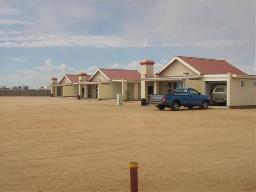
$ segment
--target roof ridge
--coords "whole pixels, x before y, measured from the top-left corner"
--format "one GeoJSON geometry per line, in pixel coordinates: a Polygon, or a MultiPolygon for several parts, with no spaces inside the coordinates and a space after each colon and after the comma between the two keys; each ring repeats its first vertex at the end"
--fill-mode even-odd
{"type": "Polygon", "coordinates": [[[115,68],[99,68],[100,70],[104,69],[102,70],[120,70],[133,71],[139,71],[135,69],[129,69],[115,68]]]}
{"type": "Polygon", "coordinates": [[[219,59],[205,58],[200,57],[188,56],[176,56],[179,57],[191,58],[196,59],[206,60],[219,61],[223,61],[227,62],[227,61],[223,59],[219,59]]]}

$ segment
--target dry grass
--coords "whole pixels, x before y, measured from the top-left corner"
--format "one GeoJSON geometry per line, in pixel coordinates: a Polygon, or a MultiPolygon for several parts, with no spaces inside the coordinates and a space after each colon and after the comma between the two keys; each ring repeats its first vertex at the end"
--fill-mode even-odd
{"type": "Polygon", "coordinates": [[[139,184],[140,192],[198,191],[255,191],[255,120],[256,110],[237,110],[221,109],[172,111],[159,111],[152,107],[141,107],[135,102],[126,103],[123,107],[115,106],[115,101],[80,101],[73,99],[29,97],[0,97],[0,191],[49,191],[72,192],[82,191],[87,192],[101,192],[105,191],[116,192],[129,192],[129,174],[128,163],[132,160],[137,160],[140,166],[139,171],[139,184]]]}

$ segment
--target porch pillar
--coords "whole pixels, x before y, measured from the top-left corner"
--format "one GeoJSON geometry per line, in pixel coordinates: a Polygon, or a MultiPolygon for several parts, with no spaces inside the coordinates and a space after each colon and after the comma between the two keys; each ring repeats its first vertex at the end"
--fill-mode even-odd
{"type": "Polygon", "coordinates": [[[57,79],[58,78],[54,77],[52,78],[51,79],[51,95],[53,96],[57,96],[57,79]]]}
{"type": "Polygon", "coordinates": [[[146,81],[145,80],[141,80],[141,99],[147,99],[146,85],[146,81]]]}
{"type": "Polygon", "coordinates": [[[100,95],[100,91],[101,85],[99,82],[97,85],[97,99],[100,100],[101,99],[100,95]]]}
{"type": "Polygon", "coordinates": [[[134,100],[138,100],[139,98],[139,83],[134,83],[134,100]]]}
{"type": "Polygon", "coordinates": [[[51,85],[51,94],[52,96],[56,96],[55,93],[55,88],[56,88],[52,83],[51,85]]]}
{"type": "Polygon", "coordinates": [[[88,85],[84,85],[84,98],[87,99],[88,97],[88,85]]]}
{"type": "Polygon", "coordinates": [[[123,100],[127,100],[128,98],[128,87],[127,82],[124,81],[124,79],[122,79],[122,92],[123,100]]]}
{"type": "Polygon", "coordinates": [[[158,81],[154,81],[154,94],[159,94],[159,82],[158,81]]]}
{"type": "Polygon", "coordinates": [[[231,88],[232,74],[231,73],[227,73],[227,107],[230,107],[231,105],[231,88]]]}
{"type": "Polygon", "coordinates": [[[78,94],[81,98],[81,86],[82,85],[78,84],[78,94]]]}

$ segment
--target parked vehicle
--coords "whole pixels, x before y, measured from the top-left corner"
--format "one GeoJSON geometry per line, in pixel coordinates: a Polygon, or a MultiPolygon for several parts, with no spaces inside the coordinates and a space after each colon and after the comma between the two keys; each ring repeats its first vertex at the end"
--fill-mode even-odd
{"type": "Polygon", "coordinates": [[[223,84],[224,85],[216,85],[213,90],[212,93],[212,102],[215,104],[224,104],[226,103],[227,93],[227,86],[223,84]]]}
{"type": "Polygon", "coordinates": [[[208,97],[204,95],[203,95],[194,89],[190,88],[179,88],[175,90],[173,94],[157,95],[150,95],[150,99],[148,103],[153,104],[161,110],[163,110],[167,107],[170,108],[175,111],[178,111],[181,105],[182,106],[189,107],[190,109],[194,107],[198,106],[203,109],[207,109],[210,101],[208,97]]]}

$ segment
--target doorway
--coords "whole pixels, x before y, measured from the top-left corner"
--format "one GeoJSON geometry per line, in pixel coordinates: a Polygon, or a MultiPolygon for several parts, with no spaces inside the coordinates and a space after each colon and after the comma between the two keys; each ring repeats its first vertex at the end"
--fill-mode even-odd
{"type": "Polygon", "coordinates": [[[205,84],[205,95],[207,95],[210,99],[210,104],[216,106],[226,106],[227,104],[227,82],[225,81],[206,81],[205,84]]]}
{"type": "Polygon", "coordinates": [[[151,85],[147,87],[147,94],[148,92],[147,96],[148,94],[148,100],[150,97],[150,95],[154,94],[154,86],[151,86],[151,85]]]}
{"type": "Polygon", "coordinates": [[[57,96],[64,96],[62,95],[63,91],[63,88],[60,86],[58,86],[57,89],[57,96]]]}
{"type": "Polygon", "coordinates": [[[152,86],[148,86],[148,92],[147,90],[148,94],[149,95],[154,93],[154,87],[152,86]]]}
{"type": "Polygon", "coordinates": [[[97,97],[98,95],[97,91],[98,93],[97,85],[88,85],[88,91],[87,95],[88,93],[88,98],[99,98],[97,97]]]}
{"type": "Polygon", "coordinates": [[[85,90],[83,86],[82,91],[81,99],[82,98],[84,98],[84,92],[85,90]]]}

